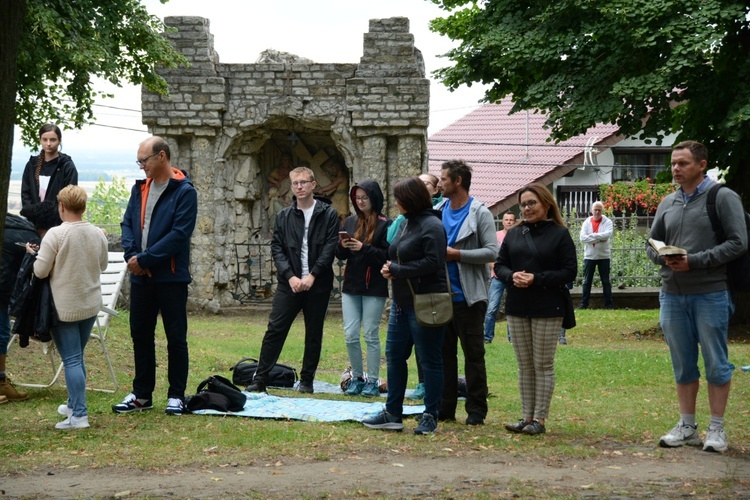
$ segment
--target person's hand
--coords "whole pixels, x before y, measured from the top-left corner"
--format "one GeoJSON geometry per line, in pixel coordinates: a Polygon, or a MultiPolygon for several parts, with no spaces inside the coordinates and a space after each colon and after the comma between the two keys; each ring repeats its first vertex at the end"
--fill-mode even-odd
{"type": "Polygon", "coordinates": [[[25,247],[26,249],[26,253],[34,254],[34,253],[38,252],[39,248],[39,246],[35,244],[28,242],[27,242],[25,247]]]}
{"type": "Polygon", "coordinates": [[[460,261],[460,250],[456,249],[452,247],[448,246],[447,248],[446,259],[448,261],[460,261]]]}
{"type": "Polygon", "coordinates": [[[669,267],[676,272],[685,272],[689,271],[689,266],[688,262],[687,255],[681,255],[677,256],[664,256],[665,264],[669,267]]]}
{"type": "Polygon", "coordinates": [[[288,282],[291,289],[293,293],[297,293],[301,291],[299,288],[301,283],[301,279],[296,276],[294,276],[290,278],[288,282]]]}
{"type": "Polygon", "coordinates": [[[127,263],[128,268],[131,274],[139,276],[146,275],[151,276],[150,272],[140,267],[136,256],[132,256],[127,263]]]}
{"type": "Polygon", "coordinates": [[[344,240],[343,239],[341,243],[343,247],[348,249],[351,251],[357,252],[361,250],[363,246],[362,242],[353,238],[348,239],[344,240]]]}
{"type": "Polygon", "coordinates": [[[393,277],[390,272],[391,261],[389,259],[383,266],[381,269],[381,274],[384,278],[388,279],[392,279],[393,277]]]}
{"type": "Polygon", "coordinates": [[[513,272],[513,286],[520,288],[526,288],[530,287],[533,283],[534,279],[534,274],[523,271],[513,272]]]}

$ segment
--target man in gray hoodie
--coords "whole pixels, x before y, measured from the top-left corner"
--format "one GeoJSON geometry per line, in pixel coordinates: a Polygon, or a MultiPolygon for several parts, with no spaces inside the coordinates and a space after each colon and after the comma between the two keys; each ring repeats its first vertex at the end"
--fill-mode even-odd
{"type": "Polygon", "coordinates": [[[467,425],[482,425],[487,414],[487,398],[488,390],[485,361],[484,322],[488,304],[488,289],[489,269],[487,264],[497,259],[498,249],[494,219],[490,211],[480,202],[469,196],[472,172],[471,167],[462,161],[455,160],[443,163],[440,183],[445,200],[434,207],[441,212],[447,238],[447,260],[453,298],[453,320],[447,326],[443,347],[444,387],[439,416],[441,420],[455,420],[458,391],[457,345],[459,340],[464,354],[467,392],[466,401],[467,425]]]}
{"type": "Polygon", "coordinates": [[[671,168],[674,181],[681,186],[660,202],[649,237],[686,250],[686,255],[659,255],[650,245],[646,247],[649,258],[661,268],[662,288],[660,294],[660,323],[672,358],[681,420],[658,443],[663,447],[676,447],[684,445],[702,446],[705,451],[722,452],[727,450],[727,440],[724,428],[724,414],[730,390],[733,366],[728,360],[727,340],[729,319],[735,310],[727,285],[726,264],[746,252],[748,244],[741,197],[729,189],[722,189],[717,193],[716,208],[727,239],[720,241],[712,228],[706,206],[708,192],[714,183],[706,174],[708,155],[705,146],[695,141],[684,141],[672,147],[671,168]],[[699,345],[705,363],[710,419],[704,442],[700,438],[695,413],[700,375],[698,364],[699,345]]]}

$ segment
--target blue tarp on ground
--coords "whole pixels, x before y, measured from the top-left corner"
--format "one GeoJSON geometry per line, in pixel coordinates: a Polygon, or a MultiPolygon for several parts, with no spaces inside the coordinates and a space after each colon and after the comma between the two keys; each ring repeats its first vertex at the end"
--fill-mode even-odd
{"type": "MultiPolygon", "coordinates": [[[[286,419],[316,422],[351,421],[360,421],[368,417],[375,415],[383,410],[384,406],[382,401],[370,403],[366,402],[328,400],[308,398],[279,397],[263,393],[252,393],[242,392],[247,396],[247,401],[242,412],[221,412],[213,410],[199,410],[193,414],[208,415],[220,415],[261,418],[286,419]]],[[[403,416],[422,414],[425,409],[424,405],[403,405],[403,416]]]]}

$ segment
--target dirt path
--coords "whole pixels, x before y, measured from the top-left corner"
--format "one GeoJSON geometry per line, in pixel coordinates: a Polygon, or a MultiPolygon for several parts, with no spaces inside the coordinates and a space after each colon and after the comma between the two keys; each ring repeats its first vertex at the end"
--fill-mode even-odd
{"type": "Polygon", "coordinates": [[[286,461],[282,458],[268,463],[232,464],[210,468],[196,467],[149,471],[121,468],[43,470],[0,477],[0,494],[12,497],[114,497],[118,498],[153,497],[203,498],[244,496],[289,498],[335,496],[411,497],[420,495],[455,498],[483,494],[492,496],[562,496],[679,497],[689,495],[700,498],[750,498],[750,460],[746,454],[716,455],[693,449],[657,450],[645,448],[638,452],[603,452],[597,459],[573,459],[537,458],[532,460],[507,454],[478,452],[474,455],[434,459],[404,457],[397,454],[370,456],[361,455],[326,461],[286,461]]]}

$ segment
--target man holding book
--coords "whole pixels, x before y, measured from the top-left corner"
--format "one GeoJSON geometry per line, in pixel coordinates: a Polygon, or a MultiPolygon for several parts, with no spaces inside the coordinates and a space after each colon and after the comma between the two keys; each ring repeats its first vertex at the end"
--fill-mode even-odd
{"type": "Polygon", "coordinates": [[[748,244],[741,197],[729,189],[719,189],[716,200],[717,211],[727,238],[723,241],[719,240],[711,225],[706,206],[708,191],[716,183],[706,176],[708,154],[704,145],[693,141],[684,141],[672,147],[671,168],[674,181],[680,186],[678,190],[664,198],[658,207],[649,237],[666,245],[685,249],[686,254],[657,252],[651,244],[645,245],[648,256],[656,264],[661,266],[660,323],[671,354],[681,419],[658,443],[663,447],[675,447],[686,445],[703,446],[704,451],[722,452],[728,449],[724,428],[724,414],[730,390],[733,366],[728,359],[727,339],[729,319],[735,310],[727,285],[726,264],[746,252],[748,244]],[[698,364],[699,345],[705,363],[710,419],[704,442],[699,433],[695,413],[700,375],[698,364]]]}

